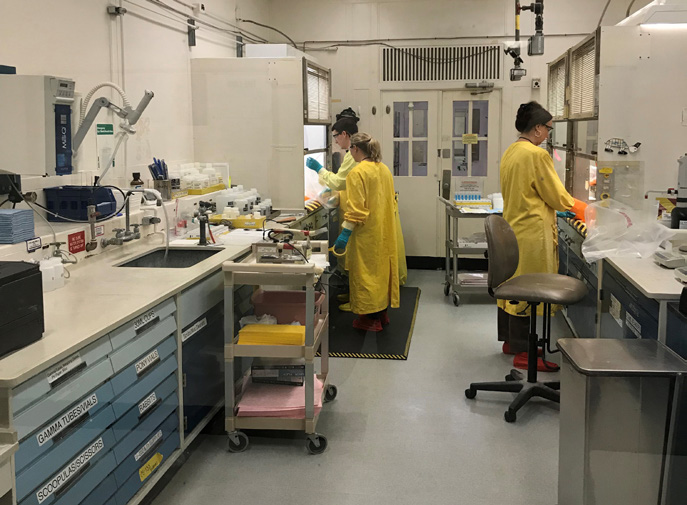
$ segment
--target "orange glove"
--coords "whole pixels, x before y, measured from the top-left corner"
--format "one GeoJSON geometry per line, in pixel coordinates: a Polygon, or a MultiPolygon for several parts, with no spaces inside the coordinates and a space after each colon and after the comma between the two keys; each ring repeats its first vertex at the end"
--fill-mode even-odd
{"type": "Polygon", "coordinates": [[[574,199],[575,202],[573,206],[570,210],[575,213],[576,219],[585,222],[585,209],[587,208],[588,204],[577,199],[574,199]]]}

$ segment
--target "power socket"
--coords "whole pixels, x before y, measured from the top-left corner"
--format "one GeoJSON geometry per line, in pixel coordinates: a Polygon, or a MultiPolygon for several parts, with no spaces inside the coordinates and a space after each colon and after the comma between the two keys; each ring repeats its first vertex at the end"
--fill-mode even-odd
{"type": "Polygon", "coordinates": [[[540,89],[541,87],[541,78],[532,78],[532,89],[540,89]]]}

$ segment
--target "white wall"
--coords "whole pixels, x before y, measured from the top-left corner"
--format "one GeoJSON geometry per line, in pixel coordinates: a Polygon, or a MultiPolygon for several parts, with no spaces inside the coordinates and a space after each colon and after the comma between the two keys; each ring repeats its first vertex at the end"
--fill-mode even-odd
{"type": "MultiPolygon", "coordinates": [[[[118,155],[109,182],[124,185],[128,183],[134,171],[140,172],[144,178],[149,177],[147,166],[154,156],[175,163],[194,160],[190,84],[190,59],[194,57],[235,56],[235,36],[202,25],[196,33],[197,45],[189,49],[185,23],[180,15],[162,9],[145,0],[61,0],[57,9],[54,1],[34,0],[29,2],[3,2],[3,27],[0,33],[0,63],[17,67],[17,73],[58,75],[75,79],[77,92],[84,94],[101,81],[111,81],[123,86],[134,107],[141,98],[145,89],[154,90],[155,96],[137,126],[137,134],[129,138],[128,145],[118,155]],[[122,17],[112,17],[105,11],[109,4],[123,5],[129,12],[122,17]]],[[[266,22],[268,14],[268,0],[205,0],[206,12],[236,24],[236,16],[266,22]]],[[[89,183],[97,163],[94,132],[90,132],[78,154],[77,165],[80,172],[90,172],[76,177],[28,179],[23,182],[26,189],[69,183],[89,183]]],[[[97,96],[108,96],[114,103],[121,104],[119,97],[108,90],[103,90],[97,96]]],[[[205,14],[200,19],[227,29],[231,28],[205,14]]],[[[167,4],[190,15],[192,10],[169,0],[167,4]]],[[[113,122],[111,115],[102,111],[96,122],[113,122]]],[[[248,31],[266,33],[263,29],[245,25],[248,31]]]]}
{"type": "MultiPolygon", "coordinates": [[[[363,113],[359,127],[376,136],[381,136],[381,114],[371,115],[371,107],[381,110],[381,92],[385,87],[378,74],[380,53],[380,46],[341,47],[335,52],[313,50],[336,43],[374,40],[387,42],[396,46],[491,44],[513,39],[514,31],[514,3],[510,0],[393,0],[377,1],[339,0],[270,0],[270,23],[284,31],[318,58],[321,63],[331,68],[333,75],[333,113],[351,105],[363,113]],[[407,40],[413,38],[438,39],[434,40],[407,40]],[[454,40],[437,40],[451,36],[454,40]]],[[[501,153],[515,137],[514,118],[519,104],[534,99],[546,105],[546,86],[547,64],[596,28],[606,0],[547,0],[545,4],[544,31],[547,36],[545,56],[524,58],[528,76],[519,82],[504,81],[502,93],[502,118],[501,153]],[[532,77],[542,78],[542,90],[531,90],[532,77]]],[[[614,24],[624,18],[629,1],[612,0],[602,25],[614,24]]],[[[404,85],[405,89],[448,89],[457,87],[451,83],[419,83],[404,85]]],[[[525,39],[534,32],[534,16],[525,11],[522,16],[522,32],[525,39]]],[[[489,169],[491,173],[498,168],[498,160],[491,159],[489,169]]],[[[646,4],[649,0],[636,0],[633,11],[646,4]]],[[[504,68],[506,74],[512,66],[512,61],[508,56],[504,68]]]]}

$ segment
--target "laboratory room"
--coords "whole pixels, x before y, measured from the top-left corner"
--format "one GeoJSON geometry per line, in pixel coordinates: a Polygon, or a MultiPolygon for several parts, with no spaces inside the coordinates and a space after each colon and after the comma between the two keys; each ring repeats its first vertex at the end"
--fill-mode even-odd
{"type": "Polygon", "coordinates": [[[417,505],[687,505],[687,52],[687,0],[77,0],[16,2],[2,1],[0,43],[0,505],[417,505]]]}

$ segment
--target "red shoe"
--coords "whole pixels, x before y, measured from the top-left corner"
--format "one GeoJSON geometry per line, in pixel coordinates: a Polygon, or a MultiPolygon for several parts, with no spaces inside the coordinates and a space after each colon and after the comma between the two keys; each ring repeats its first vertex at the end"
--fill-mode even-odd
{"type": "MultiPolygon", "coordinates": [[[[537,361],[537,371],[542,372],[557,372],[560,368],[557,364],[544,360],[540,357],[537,361]]],[[[523,352],[515,355],[513,362],[513,366],[518,369],[527,370],[528,368],[528,352],[523,352]]]]}
{"type": "Polygon", "coordinates": [[[390,320],[387,312],[386,310],[382,312],[380,316],[380,320],[382,325],[385,326],[390,324],[390,320]]]}
{"type": "Polygon", "coordinates": [[[383,329],[382,322],[378,319],[371,318],[365,315],[359,315],[359,317],[353,321],[353,327],[360,330],[376,332],[381,332],[383,329]]]}
{"type": "MultiPolygon", "coordinates": [[[[510,355],[514,355],[518,354],[518,353],[511,351],[510,346],[508,342],[504,342],[502,346],[502,352],[505,354],[510,355]]],[[[538,356],[542,356],[543,352],[542,353],[542,349],[538,349],[538,356]]]]}

